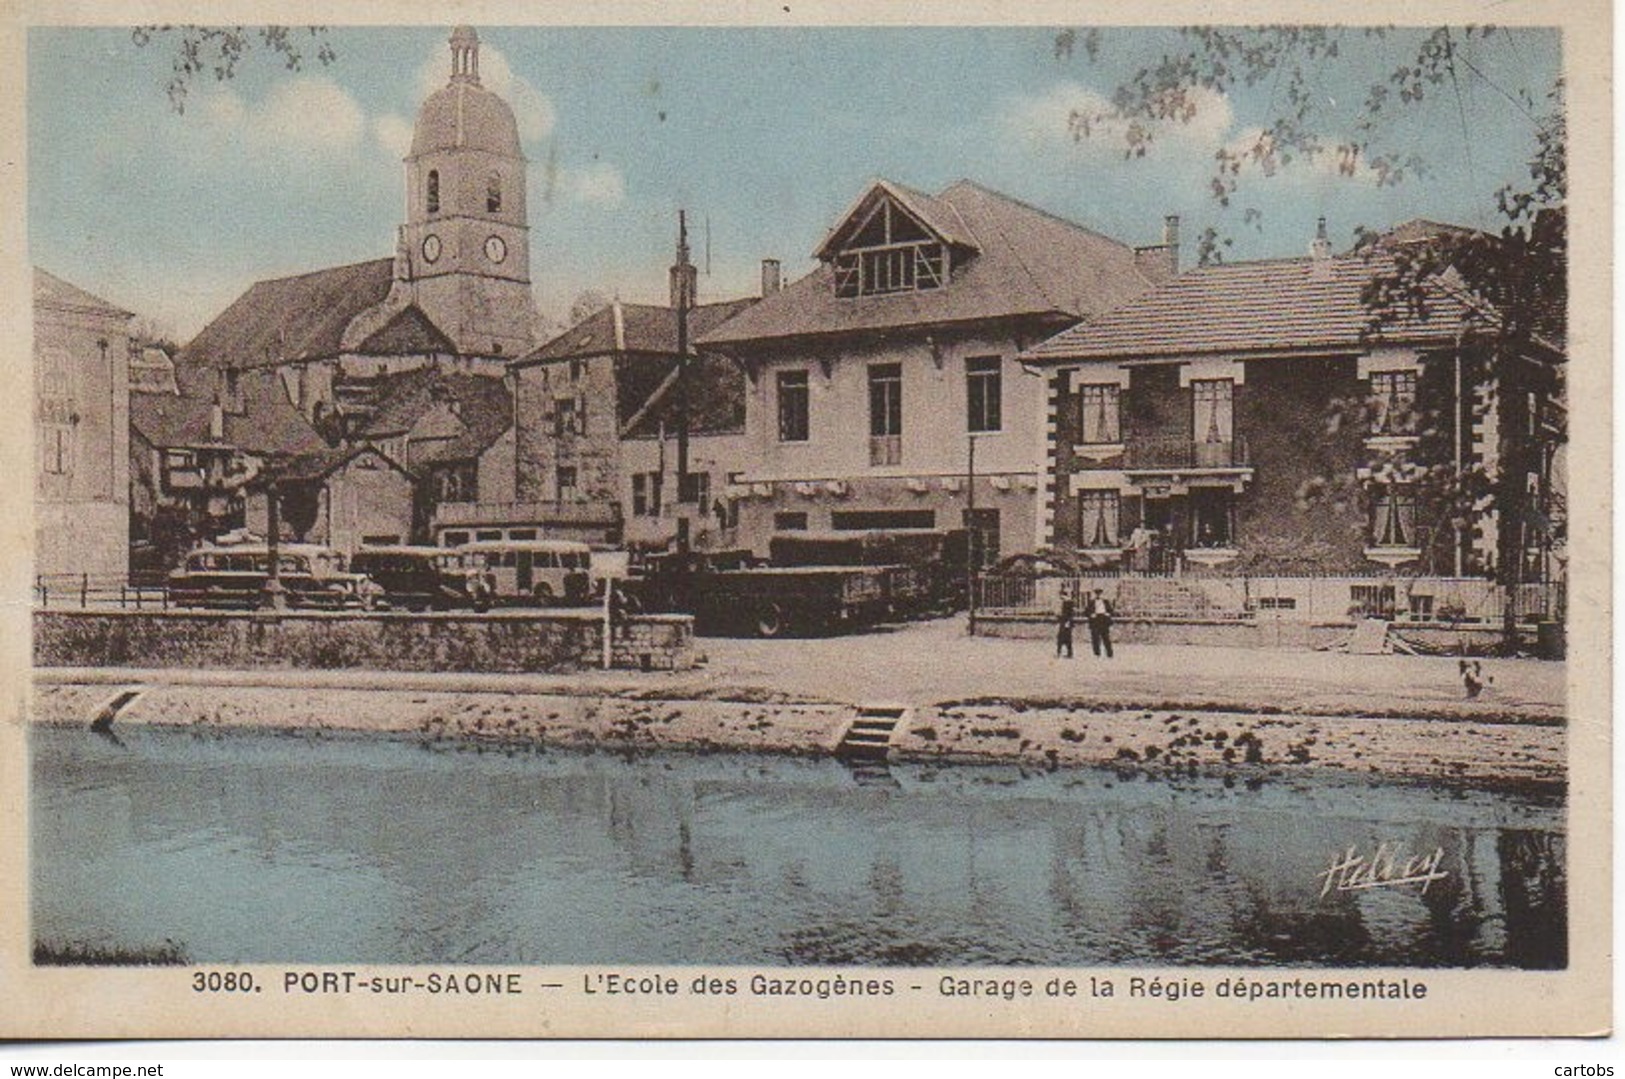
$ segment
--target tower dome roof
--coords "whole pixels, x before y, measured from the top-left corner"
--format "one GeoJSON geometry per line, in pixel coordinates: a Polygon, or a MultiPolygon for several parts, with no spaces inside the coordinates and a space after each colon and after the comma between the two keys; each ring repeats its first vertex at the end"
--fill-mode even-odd
{"type": "Polygon", "coordinates": [[[449,38],[452,60],[450,82],[426,98],[418,114],[410,153],[412,157],[447,149],[477,149],[512,157],[522,157],[516,121],[511,108],[503,99],[480,84],[478,65],[479,41],[472,27],[458,26],[449,38]]]}

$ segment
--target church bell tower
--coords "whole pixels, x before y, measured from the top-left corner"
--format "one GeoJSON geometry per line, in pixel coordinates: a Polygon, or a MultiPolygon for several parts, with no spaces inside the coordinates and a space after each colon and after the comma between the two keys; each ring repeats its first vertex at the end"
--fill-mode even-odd
{"type": "Polygon", "coordinates": [[[534,302],[531,289],[524,158],[512,110],[504,100],[481,85],[479,71],[479,39],[472,27],[459,26],[450,35],[450,81],[425,101],[417,118],[411,150],[405,161],[407,222],[401,227],[395,274],[417,305],[454,343],[462,355],[505,357],[521,356],[533,346],[534,302]]]}

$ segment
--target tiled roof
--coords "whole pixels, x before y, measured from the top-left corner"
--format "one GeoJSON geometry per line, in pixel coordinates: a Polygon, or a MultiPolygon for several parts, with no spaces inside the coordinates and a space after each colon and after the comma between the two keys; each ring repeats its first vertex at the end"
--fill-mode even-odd
{"type": "MultiPolygon", "coordinates": [[[[1361,300],[1362,288],[1385,264],[1361,255],[1341,255],[1321,260],[1311,257],[1231,263],[1193,268],[1148,293],[1093,320],[1067,330],[1027,351],[1023,358],[1040,360],[1181,355],[1362,347],[1372,316],[1361,300]]],[[[1456,294],[1440,291],[1431,305],[1426,321],[1407,316],[1382,329],[1386,340],[1437,340],[1454,338],[1469,308],[1456,294]]]]}
{"type": "Polygon", "coordinates": [[[1133,248],[1071,222],[968,181],[962,181],[931,197],[930,211],[938,221],[950,213],[961,226],[956,232],[974,243],[979,253],[965,256],[954,266],[948,286],[937,289],[847,298],[835,296],[831,266],[827,263],[699,339],[701,345],[725,346],[805,336],[876,330],[1017,316],[1061,316],[1072,320],[1094,316],[1118,306],[1145,291],[1151,284],[1136,265],[1133,248]]]}
{"type": "MultiPolygon", "coordinates": [[[[254,454],[300,454],[327,448],[327,444],[305,417],[290,401],[275,370],[267,368],[241,372],[237,377],[244,406],[242,414],[224,413],[224,442],[254,454]]],[[[216,399],[216,372],[177,360],[175,369],[182,397],[204,402],[211,406],[216,399]]]]}
{"type": "Polygon", "coordinates": [[[209,427],[215,401],[212,396],[186,396],[164,393],[131,392],[130,398],[130,422],[132,430],[154,448],[230,446],[254,455],[279,454],[302,454],[325,450],[327,445],[273,383],[275,375],[269,371],[244,374],[245,414],[223,413],[221,439],[213,438],[209,427]]]}
{"type": "Polygon", "coordinates": [[[133,317],[131,313],[110,303],[35,266],[34,271],[33,296],[35,304],[92,312],[128,318],[133,317]]]}
{"type": "Polygon", "coordinates": [[[210,421],[213,405],[211,400],[168,393],[131,392],[129,406],[130,427],[138,436],[155,448],[174,448],[217,444],[210,434],[210,421]]]}
{"type": "MultiPolygon", "coordinates": [[[[602,308],[515,362],[521,364],[557,361],[618,352],[662,353],[675,355],[677,350],[676,311],[666,306],[615,302],[602,308]]],[[[755,297],[698,305],[689,312],[689,334],[691,343],[757,302],[755,297]]]]}
{"type": "Polygon", "coordinates": [[[353,318],[387,298],[393,279],[393,260],[388,258],[320,270],[291,277],[256,282],[182,349],[179,359],[200,366],[250,368],[338,356],[342,335],[353,318]]]}
{"type": "Polygon", "coordinates": [[[372,446],[359,445],[349,447],[329,448],[295,456],[279,467],[262,474],[261,483],[273,478],[281,482],[302,483],[315,482],[323,479],[360,457],[367,455],[373,455],[403,474],[407,471],[387,455],[372,446]]]}
{"type": "Polygon", "coordinates": [[[456,353],[456,347],[451,341],[416,304],[409,304],[395,315],[382,327],[366,338],[357,348],[358,353],[377,356],[420,355],[434,353],[456,353]]]}

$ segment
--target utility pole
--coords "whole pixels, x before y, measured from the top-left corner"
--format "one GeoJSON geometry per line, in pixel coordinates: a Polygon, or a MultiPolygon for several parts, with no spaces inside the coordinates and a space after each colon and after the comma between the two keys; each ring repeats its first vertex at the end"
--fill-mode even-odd
{"type": "Polygon", "coordinates": [[[693,276],[686,227],[686,212],[680,208],[676,264],[673,268],[678,360],[675,386],[677,419],[677,498],[678,506],[677,539],[679,551],[686,554],[690,544],[690,520],[685,509],[694,499],[695,491],[689,475],[690,406],[688,378],[689,314],[693,276]]]}

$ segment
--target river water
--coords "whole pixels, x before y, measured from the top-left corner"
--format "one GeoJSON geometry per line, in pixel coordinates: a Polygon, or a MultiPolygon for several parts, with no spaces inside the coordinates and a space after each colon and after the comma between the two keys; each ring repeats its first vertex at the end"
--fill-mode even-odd
{"type": "Polygon", "coordinates": [[[33,937],[54,947],[139,950],[171,943],[193,962],[644,964],[1301,964],[1557,968],[1566,964],[1566,888],[1562,798],[1311,776],[1258,783],[1154,779],[1102,770],[1024,771],[1014,766],[906,765],[858,773],[833,760],[668,753],[633,757],[385,737],[127,727],[113,740],[80,729],[36,728],[31,732],[33,937]],[[1351,848],[1366,857],[1382,845],[1396,857],[1434,856],[1442,876],[1421,884],[1326,889],[1328,868],[1351,848]]]}

